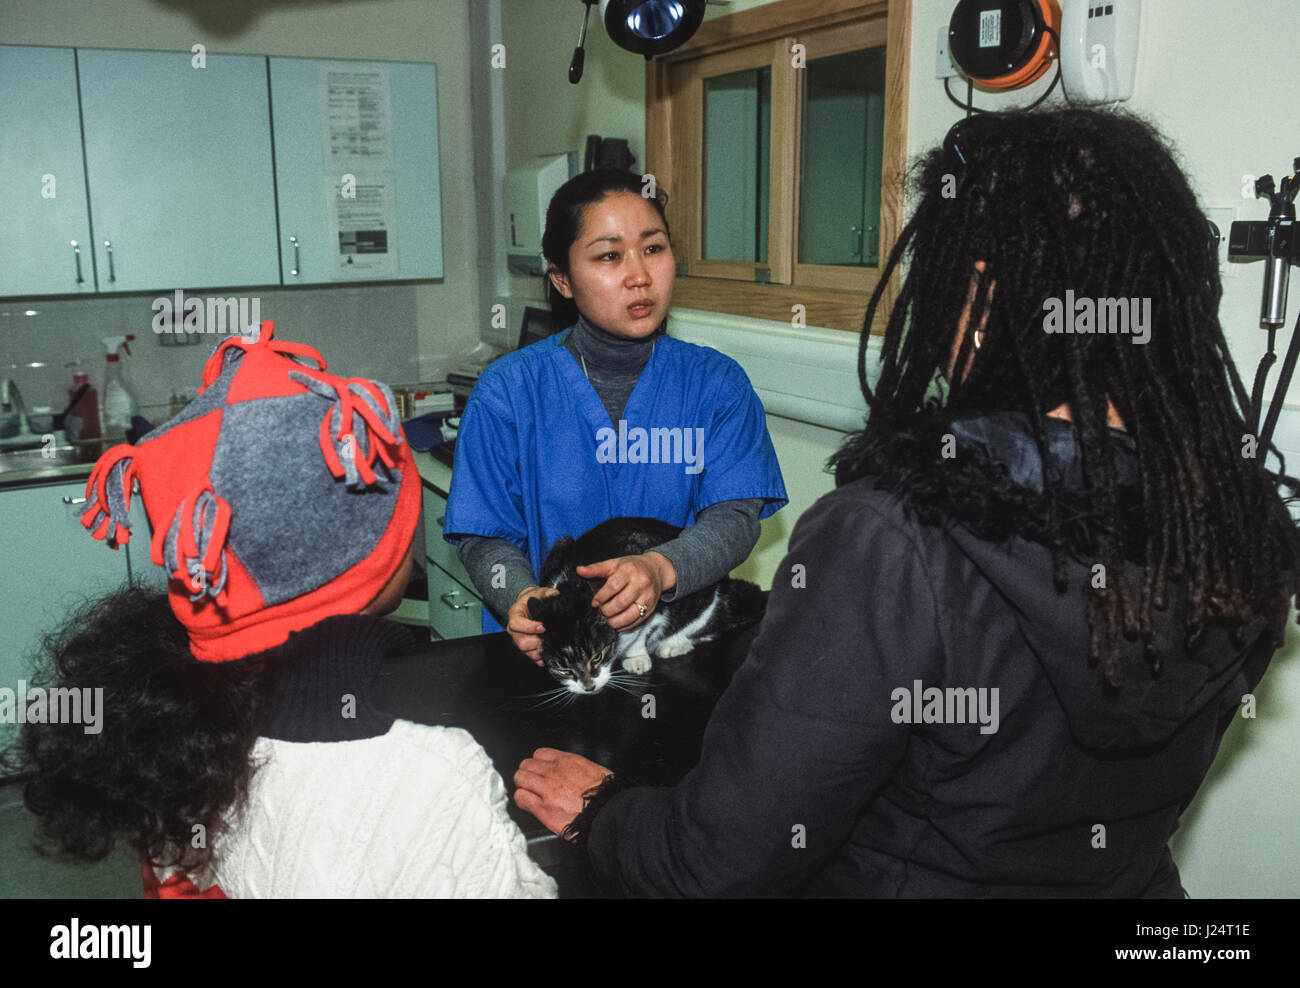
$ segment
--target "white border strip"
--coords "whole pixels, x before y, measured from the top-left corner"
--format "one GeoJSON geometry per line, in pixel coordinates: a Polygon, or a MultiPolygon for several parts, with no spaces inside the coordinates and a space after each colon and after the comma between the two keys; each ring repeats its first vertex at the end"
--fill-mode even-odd
{"type": "MultiPolygon", "coordinates": [[[[671,335],[686,342],[713,347],[736,360],[741,365],[768,413],[847,432],[862,428],[867,410],[857,377],[858,334],[815,328],[798,328],[782,323],[747,318],[743,320],[712,312],[674,307],[670,324],[671,335]]],[[[875,384],[880,348],[879,337],[871,337],[867,366],[869,383],[875,384]]]]}

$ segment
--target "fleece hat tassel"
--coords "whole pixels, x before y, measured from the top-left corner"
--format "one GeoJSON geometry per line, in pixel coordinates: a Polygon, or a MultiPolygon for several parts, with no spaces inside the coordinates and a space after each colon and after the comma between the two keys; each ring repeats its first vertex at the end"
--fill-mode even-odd
{"type": "Polygon", "coordinates": [[[372,468],[377,456],[388,469],[396,464],[388,449],[399,444],[400,425],[395,410],[396,402],[388,385],[354,378],[337,385],[298,371],[292,371],[289,376],[333,403],[330,411],[322,421],[319,432],[320,444],[327,465],[335,478],[344,478],[349,489],[362,490],[373,484],[385,489],[386,483],[372,468]],[[371,431],[380,442],[372,444],[368,438],[371,431]],[[363,426],[358,431],[355,419],[359,416],[363,426]]]}
{"type": "Polygon", "coordinates": [[[219,604],[223,603],[222,593],[226,585],[227,573],[225,550],[231,515],[231,507],[208,488],[182,502],[162,540],[155,538],[152,548],[155,562],[165,566],[172,580],[189,584],[193,592],[189,599],[196,603],[206,595],[219,604]]]}
{"type": "Polygon", "coordinates": [[[130,539],[130,503],[135,475],[133,460],[134,447],[123,444],[114,447],[104,454],[97,463],[87,483],[86,494],[88,505],[81,518],[83,526],[91,530],[95,538],[107,541],[114,546],[128,544],[130,539]]]}
{"type": "Polygon", "coordinates": [[[130,494],[137,479],[153,533],[150,556],[167,571],[172,611],[188,628],[193,655],[202,661],[224,661],[263,651],[329,616],[359,612],[376,597],[406,556],[418,520],[421,482],[403,435],[392,390],[380,382],[332,375],[313,347],[273,339],[274,323],[264,322],[255,336],[226,339],[205,364],[200,394],[181,414],[146,435],[136,446],[121,444],[104,453],[89,479],[83,525],[115,547],[130,540],[130,494]]]}

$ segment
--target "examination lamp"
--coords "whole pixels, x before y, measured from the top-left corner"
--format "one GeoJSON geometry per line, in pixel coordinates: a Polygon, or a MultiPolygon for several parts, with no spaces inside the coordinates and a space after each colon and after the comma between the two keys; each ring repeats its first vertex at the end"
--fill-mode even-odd
{"type": "Polygon", "coordinates": [[[620,47],[631,52],[644,55],[646,59],[677,49],[693,36],[704,19],[706,0],[582,0],[585,6],[579,42],[574,52],[569,71],[569,81],[576,84],[582,77],[585,55],[585,40],[590,9],[599,1],[601,18],[610,37],[620,47]]]}

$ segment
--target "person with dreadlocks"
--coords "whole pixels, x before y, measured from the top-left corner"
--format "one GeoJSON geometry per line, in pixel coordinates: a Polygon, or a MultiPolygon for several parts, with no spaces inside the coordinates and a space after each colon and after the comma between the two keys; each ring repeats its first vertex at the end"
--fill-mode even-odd
{"type": "Polygon", "coordinates": [[[1242,453],[1248,403],[1217,317],[1221,291],[1217,263],[1197,201],[1159,134],[1136,116],[1092,109],[993,112],[961,122],[915,169],[918,204],[892,252],[866,313],[858,365],[870,419],[832,458],[837,486],[797,523],[755,644],[712,716],[698,766],[674,789],[634,788],[577,755],[541,748],[516,771],[516,803],[587,848],[596,878],[612,892],[659,895],[1077,896],[1176,897],[1185,894],[1167,842],[1206,774],[1226,727],[1280,645],[1296,585],[1297,533],[1278,488],[1287,479],[1242,453]],[[1100,332],[1080,315],[1064,333],[1046,317],[1067,298],[1151,302],[1143,333],[1100,332]],[[889,280],[905,257],[910,264],[885,329],[881,372],[874,391],[866,380],[867,333],[889,280]]]}

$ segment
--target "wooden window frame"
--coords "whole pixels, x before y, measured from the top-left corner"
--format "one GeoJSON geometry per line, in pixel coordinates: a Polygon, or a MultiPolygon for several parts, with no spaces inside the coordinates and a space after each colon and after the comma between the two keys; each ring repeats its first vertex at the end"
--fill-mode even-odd
{"type": "MultiPolygon", "coordinates": [[[[646,139],[647,172],[660,178],[669,194],[668,213],[679,270],[673,304],[789,323],[796,305],[803,305],[805,324],[860,333],[870,296],[902,226],[911,0],[781,0],[705,23],[687,44],[646,64],[646,139]],[[790,48],[793,42],[817,40],[806,47],[809,60],[875,43],[883,37],[886,48],[885,96],[878,267],[862,267],[797,264],[798,194],[776,195],[776,189],[799,190],[799,144],[802,78],[792,66],[790,48]],[[703,77],[765,65],[772,66],[769,243],[767,265],[702,259],[703,77]],[[756,268],[768,268],[770,282],[754,281],[756,268]]],[[[871,332],[883,333],[897,288],[889,286],[871,332]]]]}

